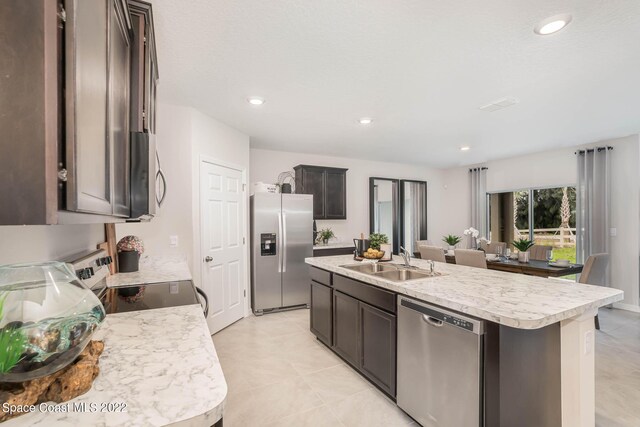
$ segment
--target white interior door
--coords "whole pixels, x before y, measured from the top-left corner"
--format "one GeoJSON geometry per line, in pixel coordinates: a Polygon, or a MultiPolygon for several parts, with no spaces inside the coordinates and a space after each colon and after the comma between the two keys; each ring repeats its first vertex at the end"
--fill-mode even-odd
{"type": "Polygon", "coordinates": [[[243,317],[245,302],[245,253],[243,239],[244,235],[245,201],[242,179],[242,171],[202,161],[200,174],[200,203],[202,286],[209,299],[209,310],[207,322],[211,333],[213,334],[243,317]]]}

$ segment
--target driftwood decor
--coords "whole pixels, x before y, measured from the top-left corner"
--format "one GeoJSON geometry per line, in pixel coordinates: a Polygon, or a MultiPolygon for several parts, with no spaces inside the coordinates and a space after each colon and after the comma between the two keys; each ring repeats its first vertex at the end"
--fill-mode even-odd
{"type": "Polygon", "coordinates": [[[99,358],[104,348],[104,343],[100,341],[91,341],[73,363],[51,375],[20,383],[0,383],[0,418],[0,422],[24,414],[21,412],[9,413],[4,410],[5,403],[9,405],[18,405],[22,406],[35,405],[44,402],[50,402],[61,403],[72,399],[87,392],[91,387],[94,380],[99,373],[99,358]]]}

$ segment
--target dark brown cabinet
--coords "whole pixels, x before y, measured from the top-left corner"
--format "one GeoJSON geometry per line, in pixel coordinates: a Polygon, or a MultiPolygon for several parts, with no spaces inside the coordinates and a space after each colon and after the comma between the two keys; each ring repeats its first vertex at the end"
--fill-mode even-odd
{"type": "Polygon", "coordinates": [[[332,330],[332,290],[330,287],[311,280],[311,294],[310,303],[311,307],[310,324],[310,331],[321,341],[330,347],[333,343],[332,330]]]}
{"type": "Polygon", "coordinates": [[[296,192],[302,194],[312,194],[314,197],[314,219],[347,219],[346,198],[346,175],[347,169],[307,165],[299,165],[294,168],[295,172],[296,192]]]}
{"type": "Polygon", "coordinates": [[[6,71],[7,79],[2,98],[10,100],[5,114],[0,114],[0,130],[11,144],[0,144],[0,166],[6,178],[0,183],[0,199],[12,201],[0,207],[0,225],[19,224],[57,224],[122,222],[130,216],[130,130],[141,130],[132,123],[132,93],[134,68],[133,57],[140,61],[145,85],[141,102],[149,106],[139,109],[148,121],[143,123],[144,131],[153,131],[157,73],[150,4],[135,0],[26,0],[17,2],[0,2],[0,27],[7,31],[0,32],[0,44],[8,47],[6,55],[0,56],[0,68],[6,71]],[[132,24],[135,20],[130,11],[131,3],[138,14],[145,8],[143,33],[136,34],[132,24]],[[140,59],[133,55],[132,47],[141,45],[144,58],[140,59]]]}
{"type": "Polygon", "coordinates": [[[359,300],[335,290],[333,293],[333,350],[355,367],[359,369],[359,345],[358,341],[359,331],[359,300]]]}
{"type": "Polygon", "coordinates": [[[128,0],[130,11],[134,37],[132,51],[131,82],[131,122],[133,131],[142,132],[156,133],[156,89],[159,76],[156,50],[155,35],[152,7],[149,3],[137,0],[128,0]]]}
{"type": "Polygon", "coordinates": [[[392,315],[363,302],[359,302],[359,310],[360,332],[359,338],[361,350],[360,369],[367,377],[390,395],[395,396],[396,380],[396,316],[392,315]]]}
{"type": "Polygon", "coordinates": [[[395,397],[396,391],[396,336],[397,332],[396,303],[397,294],[377,287],[319,269],[310,267],[311,285],[311,311],[310,315],[311,332],[379,388],[390,396],[395,397]]]}

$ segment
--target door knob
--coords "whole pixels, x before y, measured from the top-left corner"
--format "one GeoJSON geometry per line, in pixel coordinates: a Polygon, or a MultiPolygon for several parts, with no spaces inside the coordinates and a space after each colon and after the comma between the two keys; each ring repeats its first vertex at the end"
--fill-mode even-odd
{"type": "Polygon", "coordinates": [[[213,261],[213,257],[209,256],[206,256],[204,260],[204,261],[208,263],[209,262],[213,261]]]}

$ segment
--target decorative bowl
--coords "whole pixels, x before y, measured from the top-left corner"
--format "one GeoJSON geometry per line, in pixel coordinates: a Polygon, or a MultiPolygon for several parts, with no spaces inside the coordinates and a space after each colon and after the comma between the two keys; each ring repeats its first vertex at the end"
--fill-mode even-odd
{"type": "Polygon", "coordinates": [[[68,265],[60,262],[49,262],[38,264],[20,264],[0,266],[0,382],[21,382],[49,375],[63,368],[75,360],[89,342],[91,337],[105,317],[105,311],[100,301],[86,285],[78,279],[68,265]]]}
{"type": "Polygon", "coordinates": [[[377,250],[374,252],[364,252],[363,257],[367,259],[379,259],[383,258],[385,253],[384,251],[377,250]]]}

